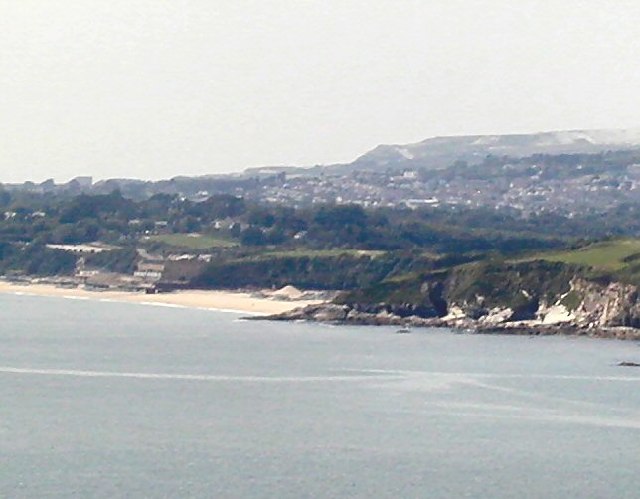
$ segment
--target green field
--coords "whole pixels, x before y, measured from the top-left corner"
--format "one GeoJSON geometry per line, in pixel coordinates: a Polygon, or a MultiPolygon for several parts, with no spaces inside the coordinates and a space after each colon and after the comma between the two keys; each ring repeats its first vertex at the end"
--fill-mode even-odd
{"type": "Polygon", "coordinates": [[[640,240],[632,239],[620,240],[608,241],[594,244],[578,249],[559,252],[537,254],[533,259],[540,259],[589,266],[595,268],[613,271],[623,270],[631,264],[635,264],[640,263],[640,240]]]}
{"type": "Polygon", "coordinates": [[[385,251],[373,250],[341,249],[309,249],[299,248],[301,249],[265,251],[254,255],[241,258],[241,260],[248,261],[262,261],[280,258],[323,258],[336,257],[344,255],[353,256],[367,256],[374,258],[385,254],[385,251]]]}
{"type": "Polygon", "coordinates": [[[317,250],[311,249],[304,249],[300,249],[276,251],[265,252],[263,255],[267,257],[328,257],[344,255],[359,256],[365,256],[376,257],[385,254],[385,251],[377,250],[342,249],[321,249],[317,250]]]}
{"type": "Polygon", "coordinates": [[[233,241],[208,235],[194,234],[163,234],[149,237],[148,241],[161,243],[176,248],[181,248],[191,250],[204,250],[218,248],[227,248],[236,246],[239,244],[233,241]]]}

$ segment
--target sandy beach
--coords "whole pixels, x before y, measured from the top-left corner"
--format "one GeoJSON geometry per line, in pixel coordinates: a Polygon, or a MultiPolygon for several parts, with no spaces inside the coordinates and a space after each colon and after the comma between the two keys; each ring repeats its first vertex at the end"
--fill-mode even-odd
{"type": "Polygon", "coordinates": [[[58,297],[74,299],[86,299],[144,304],[151,305],[170,305],[191,308],[233,311],[254,315],[274,314],[281,313],[306,305],[321,303],[321,300],[294,300],[286,301],[254,296],[247,292],[224,291],[181,290],[169,293],[151,294],[121,291],[91,291],[80,288],[63,288],[48,284],[18,284],[0,281],[0,293],[58,297]]]}

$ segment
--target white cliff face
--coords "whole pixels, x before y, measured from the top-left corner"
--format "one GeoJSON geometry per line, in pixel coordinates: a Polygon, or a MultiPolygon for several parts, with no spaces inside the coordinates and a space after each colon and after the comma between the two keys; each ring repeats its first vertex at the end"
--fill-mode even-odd
{"type": "Polygon", "coordinates": [[[616,282],[608,284],[602,284],[575,277],[571,282],[569,292],[556,297],[551,303],[541,302],[533,318],[526,320],[514,320],[515,315],[514,310],[506,306],[496,306],[490,309],[483,309],[477,299],[470,303],[452,303],[449,307],[449,314],[441,319],[455,324],[465,320],[474,320],[481,325],[517,324],[537,326],[569,325],[588,329],[594,328],[627,326],[640,327],[640,301],[638,297],[639,292],[636,286],[616,282]]]}
{"type": "Polygon", "coordinates": [[[541,318],[541,323],[547,325],[565,323],[573,321],[576,317],[563,305],[555,305],[550,307],[545,310],[539,310],[539,315],[541,318]]]}
{"type": "Polygon", "coordinates": [[[638,289],[633,285],[615,282],[604,285],[577,278],[572,280],[570,292],[560,297],[557,302],[549,307],[541,307],[538,314],[544,324],[571,323],[575,325],[589,328],[640,325],[640,303],[638,299],[638,289]]]}
{"type": "Polygon", "coordinates": [[[638,299],[638,290],[636,286],[615,282],[604,286],[581,279],[572,280],[572,289],[576,294],[580,301],[575,310],[576,322],[580,324],[593,327],[600,326],[619,326],[640,324],[640,303],[638,299]]]}

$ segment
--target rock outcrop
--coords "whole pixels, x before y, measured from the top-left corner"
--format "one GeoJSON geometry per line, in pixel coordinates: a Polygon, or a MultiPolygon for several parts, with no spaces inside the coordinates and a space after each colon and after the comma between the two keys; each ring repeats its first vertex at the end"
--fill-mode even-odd
{"type": "Polygon", "coordinates": [[[586,278],[575,267],[547,262],[527,262],[518,264],[483,264],[454,269],[449,273],[426,276],[422,282],[403,283],[403,287],[393,286],[344,294],[332,303],[311,306],[268,318],[276,320],[301,320],[340,323],[382,325],[451,327],[489,333],[500,332],[516,334],[570,334],[613,337],[627,339],[640,339],[640,300],[637,285],[586,278]]]}

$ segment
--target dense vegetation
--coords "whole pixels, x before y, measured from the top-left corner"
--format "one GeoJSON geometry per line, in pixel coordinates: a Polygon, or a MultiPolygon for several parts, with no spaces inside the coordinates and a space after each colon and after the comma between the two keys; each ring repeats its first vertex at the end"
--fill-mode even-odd
{"type": "MultiPolygon", "coordinates": [[[[384,210],[367,210],[355,205],[338,205],[299,209],[268,205],[260,205],[229,195],[213,196],[201,202],[188,201],[175,195],[158,194],[141,201],[130,200],[117,191],[108,194],[67,196],[0,191],[0,271],[20,270],[24,272],[43,274],[67,273],[73,270],[72,257],[48,249],[46,245],[75,244],[99,241],[123,248],[146,247],[156,251],[217,252],[227,259],[235,260],[274,249],[298,250],[348,249],[390,251],[428,250],[438,254],[494,251],[511,252],[528,248],[533,250],[562,247],[567,240],[563,236],[535,236],[530,224],[520,229],[510,216],[485,216],[472,212],[461,212],[456,215],[438,211],[384,210]]],[[[130,268],[130,253],[123,252],[123,261],[106,262],[111,269],[130,268]]],[[[310,257],[311,265],[323,265],[329,262],[316,262],[317,254],[310,257]]],[[[309,264],[296,260],[288,260],[287,264],[303,266],[309,264]]]]}
{"type": "MultiPolygon", "coordinates": [[[[57,195],[52,193],[37,194],[20,191],[0,191],[0,273],[17,272],[42,275],[71,274],[76,268],[77,256],[51,248],[47,245],[85,243],[97,241],[114,245],[121,249],[87,256],[85,263],[88,267],[130,274],[134,270],[139,248],[166,255],[173,253],[211,254],[212,260],[195,279],[184,284],[202,287],[270,287],[288,284],[317,289],[365,289],[383,283],[377,292],[391,293],[397,299],[410,295],[416,298],[420,292],[415,283],[430,273],[472,261],[500,258],[523,259],[542,259],[595,266],[598,252],[616,256],[617,268],[599,269],[640,276],[637,244],[627,242],[614,251],[610,243],[576,253],[567,251],[597,238],[640,233],[640,206],[623,205],[594,222],[590,215],[569,218],[556,214],[523,215],[513,210],[474,209],[457,207],[418,209],[365,209],[357,205],[323,205],[300,209],[252,202],[231,195],[215,195],[197,203],[176,195],[158,194],[142,200],[132,200],[115,191],[108,194],[57,195]]],[[[483,280],[489,270],[483,269],[483,280]]]]}
{"type": "Polygon", "coordinates": [[[513,320],[532,319],[541,301],[552,302],[558,297],[570,291],[570,281],[577,276],[587,276],[587,269],[563,263],[538,260],[523,262],[511,262],[500,260],[486,260],[401,279],[387,279],[374,285],[343,294],[339,297],[338,302],[361,308],[386,306],[392,308],[396,314],[403,315],[402,310],[407,309],[407,315],[416,313],[426,316],[441,316],[448,312],[447,303],[469,304],[466,314],[473,318],[480,317],[492,309],[508,307],[514,311],[513,320]]]}
{"type": "Polygon", "coordinates": [[[470,256],[439,258],[419,252],[398,251],[377,253],[354,251],[333,250],[278,252],[228,260],[222,259],[209,265],[199,278],[190,284],[200,287],[224,288],[253,287],[279,287],[289,284],[308,289],[356,289],[372,285],[388,278],[434,269],[469,260],[470,256]]]}

